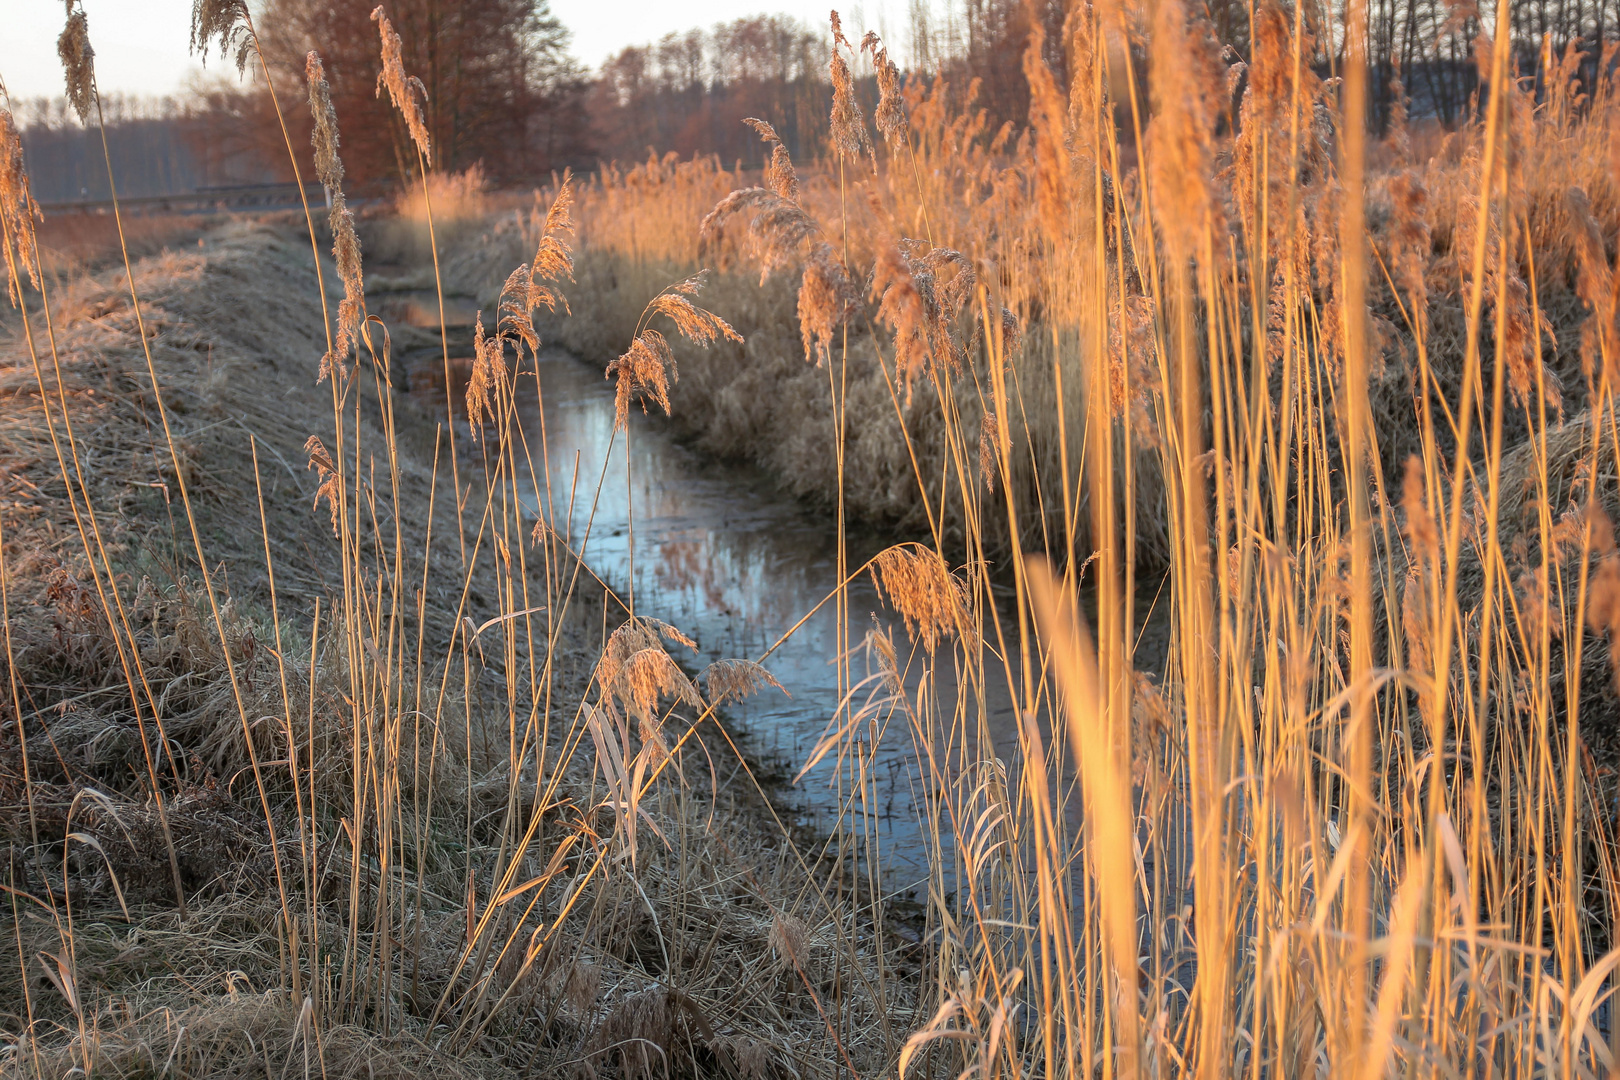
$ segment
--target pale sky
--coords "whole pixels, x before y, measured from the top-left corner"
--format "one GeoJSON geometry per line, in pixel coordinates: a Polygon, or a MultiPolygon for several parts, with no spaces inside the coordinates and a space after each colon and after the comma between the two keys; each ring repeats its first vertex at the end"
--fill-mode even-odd
{"type": "MultiPolygon", "coordinates": [[[[847,31],[856,40],[869,25],[904,52],[906,0],[724,0],[708,0],[697,6],[659,0],[552,0],[552,10],[573,33],[572,54],[592,69],[626,45],[650,43],[667,33],[766,12],[781,12],[802,19],[814,29],[826,30],[828,11],[836,4],[842,13],[847,31]]],[[[83,0],[96,59],[98,84],[103,91],[157,96],[181,90],[190,76],[204,68],[187,50],[192,0],[83,0]]],[[[63,0],[0,0],[0,77],[14,100],[62,95],[64,83],[54,44],[65,20],[63,0]]],[[[208,71],[236,72],[210,53],[208,71]]]]}

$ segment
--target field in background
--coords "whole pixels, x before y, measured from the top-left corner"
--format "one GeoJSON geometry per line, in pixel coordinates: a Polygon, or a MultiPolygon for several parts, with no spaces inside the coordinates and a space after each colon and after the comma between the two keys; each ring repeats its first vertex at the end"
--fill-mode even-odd
{"type": "MultiPolygon", "coordinates": [[[[1337,30],[1272,6],[1253,10],[1240,61],[1195,13],[1163,0],[1137,20],[1103,4],[1070,13],[1060,82],[1036,32],[1024,56],[1030,124],[994,132],[963,93],[899,77],[876,39],[834,42],[828,155],[801,171],[769,123],[752,121],[769,161],[759,178],[671,156],[552,185],[518,207],[430,164],[433,149],[389,22],[381,19],[383,74],[421,184],[365,236],[414,286],[477,293],[485,311],[468,358],[443,350],[445,414],[393,391],[394,342],[369,305],[324,69],[307,67],[316,173],[335,195],[302,237],[240,230],[61,290],[34,271],[35,224],[9,125],[0,193],[13,296],[27,311],[7,345],[1,560],[9,698],[2,776],[18,990],[6,998],[6,1068],[21,1074],[571,1072],[633,1076],[1601,1076],[1616,1070],[1615,807],[1620,795],[1616,381],[1620,352],[1620,112],[1611,53],[1546,52],[1534,87],[1514,79],[1512,38],[1477,37],[1478,110],[1455,131],[1365,132],[1369,47],[1357,5],[1337,30]],[[810,761],[832,762],[856,822],[873,820],[872,749],[891,725],[913,733],[933,859],[918,923],[895,919],[872,832],[853,825],[811,842],[780,827],[725,727],[725,704],[770,687],[768,654],[686,669],[688,638],[594,581],[556,504],[525,510],[544,450],[515,422],[543,340],[602,363],[617,395],[616,439],[661,412],[709,453],[752,459],[838,521],[840,580],[869,574],[907,633],[844,631],[832,656],[845,697],[810,761]],[[1170,660],[1156,678],[1136,670],[1147,594],[1169,610],[1170,660]],[[1024,719],[1015,755],[991,753],[986,701],[1010,695],[1024,719]],[[906,538],[858,566],[843,540],[863,520],[906,538]],[[881,95],[868,124],[847,67],[868,55],[881,95]],[[1341,33],[1341,77],[1317,73],[1341,33]]],[[[256,58],[257,37],[236,6],[202,4],[199,31],[256,58]]],[[[93,105],[87,55],[68,48],[70,83],[93,105]]]]}

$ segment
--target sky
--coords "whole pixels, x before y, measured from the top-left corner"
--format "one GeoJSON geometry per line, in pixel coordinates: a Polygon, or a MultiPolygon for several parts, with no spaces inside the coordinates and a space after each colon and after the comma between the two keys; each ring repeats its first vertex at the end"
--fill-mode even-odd
{"type": "MultiPolygon", "coordinates": [[[[96,59],[98,85],[103,91],[155,96],[179,92],[203,67],[187,50],[192,0],[83,0],[96,59]]],[[[664,0],[552,0],[552,10],[573,32],[572,54],[592,69],[624,46],[652,42],[665,34],[766,12],[790,14],[823,29],[832,4],[825,0],[707,0],[701,5],[674,4],[664,0]]],[[[54,44],[65,18],[62,0],[0,0],[0,76],[14,101],[63,93],[62,75],[54,44]]],[[[836,0],[848,29],[858,33],[869,26],[898,44],[903,36],[905,0],[836,0]]],[[[208,72],[224,72],[235,78],[234,69],[210,55],[208,72]]]]}

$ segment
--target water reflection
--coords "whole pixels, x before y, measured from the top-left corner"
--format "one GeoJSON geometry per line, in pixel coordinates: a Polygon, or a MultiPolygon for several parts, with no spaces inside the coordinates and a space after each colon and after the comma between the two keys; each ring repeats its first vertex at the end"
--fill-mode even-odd
{"type": "MultiPolygon", "coordinates": [[[[624,596],[633,588],[636,610],[673,623],[698,641],[702,663],[725,657],[757,658],[831,593],[837,584],[835,524],[830,517],[772,491],[764,478],[745,469],[706,462],[638,414],[626,433],[614,433],[613,395],[600,370],[556,351],[543,354],[538,366],[543,408],[532,400],[533,382],[519,383],[525,434],[535,448],[543,431],[548,490],[538,493],[554,507],[556,523],[592,569],[624,596]]],[[[826,603],[765,661],[792,697],[769,690],[727,711],[753,738],[753,750],[797,772],[838,710],[841,695],[834,661],[838,647],[836,607],[826,603]]],[[[874,738],[871,814],[893,884],[902,886],[923,877],[926,857],[912,733],[897,715],[874,738]]],[[[841,801],[830,785],[835,765],[824,760],[796,787],[796,803],[806,824],[832,826],[841,801]]],[[[859,644],[868,628],[888,629],[888,620],[869,578],[862,576],[848,590],[850,639],[859,644]]],[[[848,554],[856,566],[877,548],[866,544],[848,554]]],[[[1004,707],[998,729],[1013,731],[1011,709],[1004,707]]],[[[893,633],[904,655],[906,636],[897,625],[893,633]]]]}

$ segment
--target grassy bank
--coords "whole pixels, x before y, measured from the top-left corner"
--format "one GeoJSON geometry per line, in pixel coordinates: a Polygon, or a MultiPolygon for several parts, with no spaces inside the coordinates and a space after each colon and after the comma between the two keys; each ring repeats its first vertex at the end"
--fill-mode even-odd
{"type": "MultiPolygon", "coordinates": [[[[816,880],[747,783],[718,791],[681,756],[635,794],[644,827],[627,842],[588,746],[623,726],[583,704],[622,609],[562,554],[513,567],[491,552],[528,548],[535,522],[485,479],[488,445],[462,445],[458,514],[441,417],[362,371],[345,381],[340,434],[330,385],[318,383],[322,312],[307,241],[284,229],[240,224],[134,265],[145,349],[125,276],[112,271],[52,293],[48,325],[35,291],[4,321],[3,538],[6,715],[0,777],[12,970],[0,1003],[9,1037],[6,1068],[31,1075],[167,1072],[200,1076],[292,1069],[338,1075],[507,1075],[554,1067],[757,1071],[874,1053],[875,1030],[827,1026],[817,1003],[883,964],[845,900],[805,886],[816,880]],[[333,506],[320,458],[346,439],[359,482],[333,506]],[[365,531],[337,518],[342,503],[385,527],[365,531]],[[379,608],[375,592],[395,568],[400,595],[379,608]],[[373,596],[370,609],[344,606],[344,589],[373,596]]],[[[691,691],[649,745],[675,744],[716,686],[691,691]]],[[[710,736],[729,776],[747,768],[720,737],[710,736]]]]}
{"type": "MultiPolygon", "coordinates": [[[[874,36],[856,47],[833,25],[831,146],[801,175],[762,122],[772,162],[757,184],[704,162],[661,161],[554,189],[438,259],[444,277],[492,301],[466,370],[466,411],[443,425],[387,389],[393,358],[367,297],[319,58],[307,70],[319,179],[333,190],[331,268],[290,245],[212,264],[245,290],[282,264],[287,286],[194,314],[190,326],[315,327],[276,384],[311,410],[280,456],[303,518],[252,520],[271,470],[260,455],[252,492],[209,401],[239,401],[238,428],[271,423],[281,399],[240,364],[206,397],[209,353],[150,332],[209,263],[149,262],[157,303],[116,316],[113,281],[82,312],[83,354],[35,329],[15,427],[38,476],[6,496],[40,508],[6,517],[6,592],[31,600],[9,644],[14,916],[22,994],[6,1066],[25,1072],[192,1070],[454,1070],[690,1076],[1596,1076],[1613,1072],[1617,872],[1614,640],[1620,629],[1620,556],[1613,525],[1620,374],[1616,83],[1547,54],[1539,99],[1514,76],[1513,42],[1478,37],[1479,111],[1460,132],[1368,134],[1364,10],[1337,30],[1275,7],[1256,9],[1238,61],[1197,13],[1167,0],[1134,18],[1104,4],[1071,10],[1061,84],[1038,32],[1028,41],[1029,125],[991,133],[965,95],[903,82],[874,36]],[[816,863],[729,802],[748,787],[716,710],[737,695],[771,688],[757,656],[687,675],[681,634],[588,587],[568,520],[522,509],[537,474],[516,413],[541,339],[601,360],[617,394],[616,439],[656,410],[712,451],[753,458],[834,517],[836,709],[810,759],[834,773],[847,813],[816,863]],[[930,867],[921,947],[896,954],[880,868],[879,746],[907,741],[930,867]],[[160,539],[143,592],[117,549],[114,452],[134,445],[160,539]],[[846,544],[854,517],[893,521],[917,537],[856,566],[846,544]],[[1171,629],[1161,677],[1137,672],[1138,625],[1151,602],[1171,629]],[[247,567],[291,538],[288,600],[247,567]],[[869,573],[894,620],[867,626],[848,584],[869,573]],[[881,95],[867,124],[849,65],[871,63],[881,95]],[[123,440],[60,440],[103,410],[123,440]],[[140,356],[133,383],[98,382],[117,356],[140,356]],[[71,759],[56,721],[92,711],[71,759]],[[116,763],[77,786],[70,766],[105,753],[116,763]]],[[[384,80],[425,177],[434,159],[392,28],[379,12],[384,80]]],[[[27,200],[3,184],[8,264],[27,277],[27,200]]],[[[200,36],[255,47],[243,9],[203,4],[200,36]]],[[[70,79],[88,62],[79,12],[64,37],[70,79]]]]}

